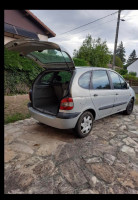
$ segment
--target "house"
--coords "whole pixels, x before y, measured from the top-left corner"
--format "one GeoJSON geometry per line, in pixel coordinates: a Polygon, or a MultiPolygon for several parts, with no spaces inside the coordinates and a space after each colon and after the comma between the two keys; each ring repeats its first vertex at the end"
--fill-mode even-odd
{"type": "Polygon", "coordinates": [[[136,72],[137,74],[136,75],[138,78],[138,57],[134,62],[127,67],[128,73],[131,72],[136,72]]]}
{"type": "Polygon", "coordinates": [[[28,10],[4,10],[4,44],[5,44],[13,40],[20,38],[28,38],[47,41],[48,39],[49,38],[54,37],[57,35],[48,27],[30,11],[28,10]]]}

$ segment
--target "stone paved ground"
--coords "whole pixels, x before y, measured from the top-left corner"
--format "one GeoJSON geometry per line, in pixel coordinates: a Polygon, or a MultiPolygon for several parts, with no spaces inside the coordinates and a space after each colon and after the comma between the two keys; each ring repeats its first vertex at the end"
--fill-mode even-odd
{"type": "Polygon", "coordinates": [[[24,193],[31,194],[78,194],[129,193],[134,193],[138,194],[138,106],[135,106],[133,113],[129,116],[118,114],[96,121],[94,124],[93,130],[89,136],[83,139],[76,139],[72,130],[60,130],[40,124],[32,118],[16,122],[16,123],[5,125],[5,193],[14,194],[20,194],[24,193]]]}

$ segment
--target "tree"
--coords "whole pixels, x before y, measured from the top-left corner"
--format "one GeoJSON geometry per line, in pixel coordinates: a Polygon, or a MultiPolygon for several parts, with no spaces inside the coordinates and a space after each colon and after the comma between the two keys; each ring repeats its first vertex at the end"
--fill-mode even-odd
{"type": "Polygon", "coordinates": [[[88,66],[88,64],[84,59],[74,58],[73,59],[73,60],[75,64],[75,66],[88,66]]]}
{"type": "Polygon", "coordinates": [[[127,62],[127,66],[134,62],[136,60],[137,56],[136,55],[136,51],[134,49],[131,54],[129,56],[127,62]]]}
{"type": "MultiPolygon", "coordinates": [[[[123,68],[123,64],[121,60],[118,56],[115,56],[115,66],[117,66],[123,68]]],[[[113,59],[113,55],[111,55],[111,63],[113,59]]]]}
{"type": "Polygon", "coordinates": [[[125,48],[123,47],[123,43],[121,40],[121,42],[117,48],[116,51],[116,56],[118,56],[121,60],[123,64],[124,64],[126,60],[125,57],[125,48]]]}
{"type": "Polygon", "coordinates": [[[96,39],[98,40],[92,39],[91,35],[87,35],[83,43],[78,51],[75,48],[74,53],[74,55],[76,58],[83,59],[87,62],[88,62],[89,65],[99,67],[106,67],[110,60],[110,53],[106,44],[106,41],[102,42],[101,39],[101,38],[96,39]]]}

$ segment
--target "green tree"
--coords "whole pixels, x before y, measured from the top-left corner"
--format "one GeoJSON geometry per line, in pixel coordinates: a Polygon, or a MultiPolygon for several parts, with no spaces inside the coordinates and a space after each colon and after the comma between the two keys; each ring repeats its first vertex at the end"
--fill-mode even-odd
{"type": "Polygon", "coordinates": [[[73,59],[73,60],[75,64],[75,66],[88,66],[88,64],[84,59],[74,58],[73,59]]]}
{"type": "Polygon", "coordinates": [[[129,56],[127,62],[127,66],[128,66],[136,60],[137,56],[136,55],[136,51],[134,49],[131,54],[129,56]]]}
{"type": "Polygon", "coordinates": [[[83,43],[78,51],[75,49],[73,54],[75,58],[77,58],[85,60],[89,65],[99,67],[106,67],[110,60],[110,53],[106,44],[106,41],[102,42],[101,39],[101,38],[96,39],[98,40],[92,39],[91,35],[87,35],[83,43]]]}
{"type": "Polygon", "coordinates": [[[126,60],[125,57],[125,46],[124,48],[123,43],[121,40],[121,42],[118,46],[116,50],[116,56],[118,56],[121,60],[123,64],[124,64],[126,60]]]}
{"type": "MultiPolygon", "coordinates": [[[[117,56],[115,56],[115,66],[117,66],[123,68],[123,63],[119,57],[117,56]]],[[[113,55],[111,55],[111,62],[112,64],[113,56],[113,55]]]]}

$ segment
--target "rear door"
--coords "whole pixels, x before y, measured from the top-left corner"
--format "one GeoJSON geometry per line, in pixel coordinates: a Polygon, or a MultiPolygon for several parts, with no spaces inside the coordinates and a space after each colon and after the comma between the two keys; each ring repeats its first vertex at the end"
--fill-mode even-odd
{"type": "Polygon", "coordinates": [[[129,89],[127,89],[127,84],[123,78],[115,72],[113,71],[109,71],[109,75],[110,75],[113,87],[113,89],[115,93],[115,100],[113,109],[113,113],[115,113],[126,109],[127,104],[129,100],[130,94],[129,89]]]}
{"type": "Polygon", "coordinates": [[[107,116],[111,114],[112,114],[113,110],[113,106],[115,97],[115,93],[114,92],[111,88],[110,81],[106,70],[93,70],[92,74],[91,85],[91,89],[90,91],[91,95],[91,99],[96,109],[96,111],[100,119],[101,118],[107,116]]]}
{"type": "Polygon", "coordinates": [[[64,48],[55,43],[50,42],[46,41],[41,41],[29,39],[19,39],[10,42],[5,45],[5,47],[9,50],[17,52],[21,55],[19,56],[24,56],[28,57],[32,59],[40,65],[46,69],[67,69],[71,70],[75,68],[74,63],[69,54],[64,48]]]}

